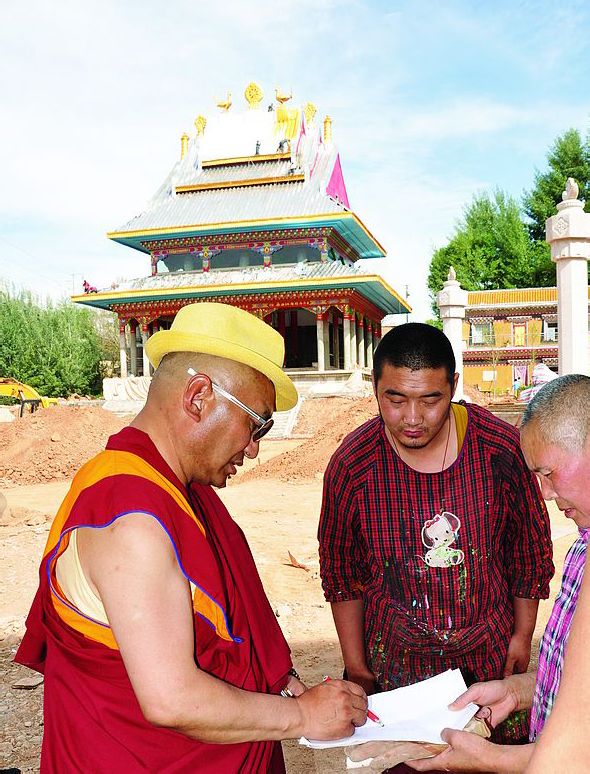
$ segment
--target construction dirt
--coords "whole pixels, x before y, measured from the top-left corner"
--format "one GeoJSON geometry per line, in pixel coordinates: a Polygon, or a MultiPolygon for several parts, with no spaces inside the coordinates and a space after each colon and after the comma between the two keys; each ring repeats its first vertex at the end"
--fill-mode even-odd
{"type": "Polygon", "coordinates": [[[100,407],[76,406],[53,406],[46,409],[40,409],[33,413],[25,413],[22,418],[9,423],[0,423],[0,485],[22,485],[57,480],[70,479],[82,464],[104,448],[107,438],[121,429],[127,422],[100,407]]]}
{"type": "MultiPolygon", "coordinates": [[[[329,606],[324,602],[319,577],[316,534],[321,498],[321,473],[342,437],[376,413],[374,399],[316,398],[304,402],[295,431],[299,438],[261,443],[259,458],[249,463],[220,495],[247,536],[273,609],[291,646],[295,666],[308,684],[319,682],[324,674],[339,675],[343,667],[329,606]]],[[[24,630],[24,621],[36,589],[39,564],[52,517],[68,489],[71,476],[80,465],[102,448],[107,437],[126,423],[100,407],[53,407],[0,427],[0,586],[0,770],[14,768],[27,772],[38,772],[43,728],[43,685],[33,672],[11,662],[24,630]]],[[[288,774],[334,774],[346,771],[342,750],[310,750],[292,742],[284,743],[288,774]]],[[[554,538],[556,574],[552,584],[552,599],[557,593],[564,555],[576,534],[575,526],[552,507],[552,529],[554,538]]],[[[551,602],[542,602],[535,637],[537,643],[551,608],[551,602]]]]}

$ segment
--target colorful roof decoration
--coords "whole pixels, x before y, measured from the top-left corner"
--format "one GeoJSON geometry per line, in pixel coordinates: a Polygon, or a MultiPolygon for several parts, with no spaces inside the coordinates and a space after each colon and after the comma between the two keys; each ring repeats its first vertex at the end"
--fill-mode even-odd
{"type": "MultiPolygon", "coordinates": [[[[311,102],[299,107],[288,107],[285,103],[264,107],[261,103],[259,87],[251,83],[245,92],[249,108],[240,112],[234,109],[230,92],[217,113],[195,119],[196,133],[191,139],[185,133],[181,139],[181,156],[144,211],[108,234],[109,238],[145,252],[150,252],[150,240],[166,235],[172,238],[182,235],[221,234],[231,232],[253,232],[314,225],[329,227],[350,243],[357,258],[384,257],[384,249],[350,208],[340,157],[332,141],[331,119],[325,117],[323,130],[316,119],[316,108],[311,102]]],[[[292,97],[278,92],[276,97],[287,101],[292,97]]]]}
{"type": "Polygon", "coordinates": [[[245,91],[245,107],[239,108],[231,92],[216,101],[217,111],[196,117],[194,134],[182,133],[179,158],[144,210],[108,234],[109,238],[150,255],[151,274],[73,298],[77,302],[116,311],[121,320],[173,315],[182,303],[215,298],[257,309],[258,299],[265,309],[273,307],[271,296],[275,296],[276,308],[298,307],[312,309],[334,305],[341,311],[352,306],[375,322],[387,315],[409,311],[407,304],[379,275],[362,271],[360,259],[385,257],[385,250],[351,209],[339,154],[332,139],[332,120],[327,116],[320,120],[315,104],[291,105],[292,95],[278,88],[270,105],[258,85],[250,82],[245,91]]]}

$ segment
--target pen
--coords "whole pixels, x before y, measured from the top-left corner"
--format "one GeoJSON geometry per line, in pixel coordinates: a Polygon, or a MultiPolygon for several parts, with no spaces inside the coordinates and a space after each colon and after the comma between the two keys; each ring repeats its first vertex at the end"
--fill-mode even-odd
{"type": "MultiPolygon", "coordinates": [[[[384,727],[384,724],[380,718],[372,710],[368,709],[367,712],[367,717],[372,721],[382,727],[384,727]]],[[[324,676],[322,681],[327,682],[331,680],[330,676],[324,676]]]]}

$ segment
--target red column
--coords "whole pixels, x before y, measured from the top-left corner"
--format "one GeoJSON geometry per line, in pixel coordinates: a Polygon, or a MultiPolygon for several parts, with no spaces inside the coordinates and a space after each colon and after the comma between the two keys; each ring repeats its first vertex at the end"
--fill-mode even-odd
{"type": "Polygon", "coordinates": [[[298,317],[297,310],[290,310],[290,315],[291,347],[294,361],[297,365],[299,363],[298,346],[298,317]]]}

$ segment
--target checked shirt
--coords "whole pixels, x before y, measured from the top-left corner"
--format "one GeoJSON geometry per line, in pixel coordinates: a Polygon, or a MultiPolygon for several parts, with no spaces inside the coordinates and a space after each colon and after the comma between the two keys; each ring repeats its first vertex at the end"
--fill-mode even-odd
{"type": "Polygon", "coordinates": [[[587,545],[590,529],[579,529],[580,535],[569,550],[564,563],[563,576],[560,591],[557,596],[541,642],[537,677],[531,715],[530,733],[529,737],[531,742],[535,741],[541,732],[550,713],[559,688],[562,673],[564,653],[576,607],[585,567],[587,545]]]}
{"type": "Polygon", "coordinates": [[[330,461],[325,476],[319,532],[321,577],[325,596],[330,603],[363,598],[365,611],[365,640],[367,663],[382,689],[392,689],[421,680],[451,668],[461,668],[468,682],[501,678],[513,625],[513,598],[547,598],[553,570],[549,517],[534,476],[528,471],[519,447],[518,431],[479,406],[469,404],[466,435],[456,462],[440,473],[423,473],[413,470],[396,455],[386,437],[381,417],[375,417],[347,436],[330,461]]]}

